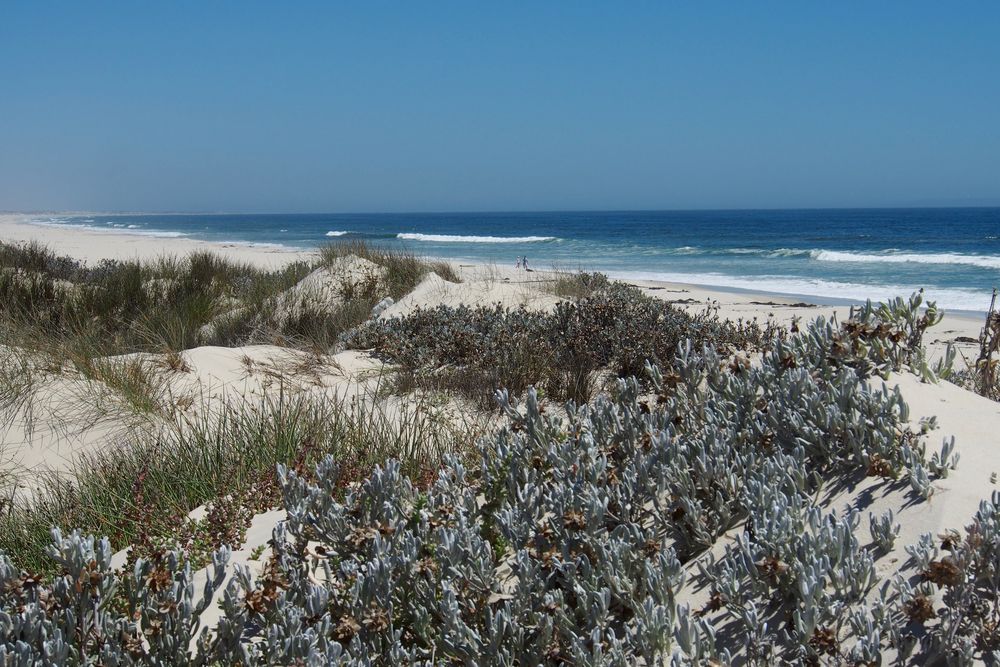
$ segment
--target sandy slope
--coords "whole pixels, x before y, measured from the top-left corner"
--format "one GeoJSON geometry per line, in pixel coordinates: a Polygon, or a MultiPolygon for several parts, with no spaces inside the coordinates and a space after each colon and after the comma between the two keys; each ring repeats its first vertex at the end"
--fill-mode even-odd
{"type": "Polygon", "coordinates": [[[382,363],[364,354],[352,351],[320,357],[281,347],[262,345],[237,348],[199,347],[181,353],[189,369],[181,371],[171,371],[163,366],[161,355],[143,355],[151,372],[163,383],[158,393],[164,415],[137,414],[112,391],[99,382],[86,380],[73,374],[54,374],[45,378],[35,390],[30,411],[0,426],[0,473],[23,492],[30,492],[34,480],[49,473],[70,470],[79,457],[127,443],[134,429],[154,429],[173,419],[191,419],[227,404],[256,403],[266,396],[274,397],[280,392],[306,392],[329,399],[350,397],[372,392],[382,373],[382,363]]]}

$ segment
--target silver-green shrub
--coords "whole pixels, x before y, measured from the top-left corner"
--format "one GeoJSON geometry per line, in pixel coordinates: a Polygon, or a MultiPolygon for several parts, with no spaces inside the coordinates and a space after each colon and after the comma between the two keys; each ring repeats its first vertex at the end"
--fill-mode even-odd
{"type": "MultiPolygon", "coordinates": [[[[61,566],[62,574],[48,583],[12,567],[5,556],[0,559],[0,665],[48,665],[81,664],[123,665],[136,664],[186,664],[190,659],[189,646],[199,632],[199,619],[224,577],[229,551],[224,549],[216,553],[201,595],[195,593],[191,568],[179,562],[175,553],[167,552],[152,560],[138,562],[131,573],[121,574],[111,569],[111,547],[106,539],[98,540],[75,531],[66,537],[54,528],[50,556],[61,566]]],[[[208,636],[204,632],[201,640],[208,642],[208,636]]]]}
{"type": "Polygon", "coordinates": [[[874,514],[869,514],[869,524],[870,532],[873,542],[878,548],[884,552],[888,552],[892,550],[901,528],[899,524],[894,522],[894,514],[891,509],[886,511],[877,518],[874,514]]]}
{"type": "MultiPolygon", "coordinates": [[[[647,366],[648,381],[626,378],[588,405],[567,404],[564,416],[547,411],[531,390],[519,405],[504,391],[496,397],[509,422],[492,437],[479,441],[477,465],[453,456],[446,459],[433,483],[419,488],[390,460],[360,484],[346,484],[337,461],[327,457],[311,475],[279,469],[287,518],[274,529],[271,557],[261,575],[239,566],[218,598],[222,617],[208,629],[199,620],[224,577],[227,551],[218,552],[203,593],[196,595],[191,570],[171,551],[140,560],[127,576],[111,571],[108,542],[55,533],[53,555],[64,573],[51,582],[41,582],[0,559],[0,665],[63,664],[561,664],[728,664],[738,651],[751,663],[877,661],[888,644],[900,652],[909,635],[898,628],[891,594],[869,608],[863,602],[878,584],[873,552],[859,543],[859,513],[826,511],[815,500],[827,481],[870,474],[925,486],[954,460],[949,448],[928,464],[899,393],[866,379],[897,361],[895,349],[820,319],[798,335],[776,341],[757,364],[682,342],[670,367],[647,366]],[[710,587],[711,598],[703,610],[677,602],[692,577],[710,587]],[[707,553],[725,533],[736,537],[716,559],[707,553]]],[[[969,542],[976,580],[958,591],[996,589],[995,552],[969,542]]],[[[932,568],[938,557],[933,543],[910,549],[921,569],[932,568]]],[[[893,531],[891,518],[871,523],[873,538],[885,547],[893,531]]],[[[946,638],[919,643],[924,652],[966,647],[946,638]]],[[[995,535],[994,513],[984,507],[980,535],[995,535]]],[[[957,616],[932,638],[969,624],[957,616]]]]}

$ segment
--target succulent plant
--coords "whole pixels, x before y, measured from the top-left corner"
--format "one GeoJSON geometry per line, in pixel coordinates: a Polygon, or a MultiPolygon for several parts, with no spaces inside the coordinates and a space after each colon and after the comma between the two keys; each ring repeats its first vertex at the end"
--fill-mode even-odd
{"type": "Polygon", "coordinates": [[[897,538],[901,528],[899,524],[894,522],[894,514],[890,508],[877,518],[874,514],[869,514],[869,524],[870,532],[873,542],[878,548],[884,552],[891,551],[897,538]]]}
{"type": "MultiPolygon", "coordinates": [[[[858,511],[830,511],[816,503],[824,482],[844,476],[906,477],[913,488],[930,489],[930,475],[942,475],[955,461],[951,442],[928,463],[899,392],[866,381],[870,374],[905,361],[889,326],[882,341],[876,318],[895,317],[905,324],[899,345],[911,344],[922,320],[873,307],[861,312],[854,329],[819,319],[795,335],[773,341],[753,366],[711,345],[684,340],[670,353],[671,365],[644,364],[645,379],[623,378],[591,402],[549,412],[532,389],[518,399],[504,390],[495,395],[506,425],[478,443],[476,462],[449,455],[429,487],[416,486],[391,459],[360,483],[344,483],[339,462],[328,457],[310,474],[279,468],[286,519],[274,528],[270,557],[260,574],[240,565],[227,571],[227,550],[215,552],[202,594],[196,595],[191,567],[169,550],[139,561],[125,576],[111,570],[108,542],[55,531],[52,555],[64,573],[49,583],[17,570],[0,555],[0,664],[439,664],[728,664],[738,652],[750,664],[877,662],[889,647],[898,655],[943,656],[957,663],[992,656],[1000,569],[1000,497],[983,504],[964,540],[952,536],[939,549],[930,535],[907,549],[923,581],[879,582],[873,550],[860,544],[858,511]],[[696,612],[678,600],[692,579],[708,585],[712,598],[696,612]],[[201,615],[217,596],[222,615],[212,628],[201,628],[201,615]],[[721,553],[712,550],[724,533],[734,538],[721,553]]],[[[396,332],[376,339],[395,354],[421,359],[449,348],[468,354],[500,331],[523,336],[521,324],[549,317],[520,311],[516,325],[500,311],[463,311],[451,339],[409,347],[396,332]]],[[[891,549],[898,530],[891,513],[868,521],[873,540],[882,550],[891,549]]],[[[422,311],[407,322],[372,323],[365,336],[426,322],[444,323],[442,312],[422,311]]]]}
{"type": "Polygon", "coordinates": [[[937,452],[933,454],[928,464],[930,471],[939,478],[946,478],[950,470],[954,470],[958,466],[959,456],[954,450],[955,446],[955,440],[953,436],[951,439],[945,439],[943,443],[941,452],[937,452]]]}

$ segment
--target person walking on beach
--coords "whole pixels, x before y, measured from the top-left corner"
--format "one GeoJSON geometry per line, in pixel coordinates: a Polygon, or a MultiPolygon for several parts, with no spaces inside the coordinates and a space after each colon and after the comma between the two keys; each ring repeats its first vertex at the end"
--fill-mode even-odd
{"type": "Polygon", "coordinates": [[[528,268],[527,260],[526,256],[522,256],[521,263],[523,267],[527,272],[528,268]]]}
{"type": "Polygon", "coordinates": [[[519,256],[518,255],[515,268],[519,270],[521,267],[522,262],[521,261],[521,257],[519,256]]]}

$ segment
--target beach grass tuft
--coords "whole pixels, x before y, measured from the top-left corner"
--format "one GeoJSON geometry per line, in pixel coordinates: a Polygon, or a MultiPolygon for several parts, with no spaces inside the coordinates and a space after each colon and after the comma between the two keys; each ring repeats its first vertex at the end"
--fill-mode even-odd
{"type": "Polygon", "coordinates": [[[434,271],[450,281],[458,278],[445,262],[429,262],[409,252],[375,247],[357,241],[323,247],[315,261],[295,261],[277,269],[264,269],[207,251],[196,251],[184,257],[164,256],[147,262],[106,260],[91,267],[35,243],[16,245],[0,243],[0,334],[9,344],[30,349],[72,348],[91,357],[147,352],[177,352],[201,345],[239,346],[249,344],[273,343],[311,350],[330,348],[340,334],[370,317],[372,307],[386,295],[397,299],[409,292],[427,272],[434,271]],[[290,317],[275,319],[275,302],[313,271],[349,254],[375,262],[385,270],[384,286],[346,285],[339,305],[308,304],[290,317]]]}
{"type": "Polygon", "coordinates": [[[424,402],[386,402],[369,393],[350,400],[336,397],[316,398],[284,391],[275,398],[234,400],[154,430],[134,430],[113,446],[80,458],[69,472],[47,475],[38,480],[30,495],[12,497],[0,518],[0,549],[29,571],[44,572],[53,565],[45,554],[51,527],[78,527],[109,536],[116,550],[130,545],[148,549],[174,543],[186,525],[188,512],[203,504],[227,505],[229,514],[242,520],[281,502],[274,474],[277,463],[305,470],[329,454],[345,465],[345,481],[364,478],[373,466],[388,458],[400,459],[406,472],[416,478],[433,473],[445,453],[469,448],[479,426],[473,420],[457,424],[424,402]]]}
{"type": "Polygon", "coordinates": [[[442,278],[452,282],[460,282],[460,279],[448,262],[426,260],[409,251],[386,248],[366,243],[360,240],[345,240],[324,245],[320,249],[320,256],[323,263],[330,265],[339,258],[352,255],[369,260],[386,268],[386,282],[389,287],[389,295],[394,299],[398,299],[410,292],[426,274],[432,271],[442,278]]]}

